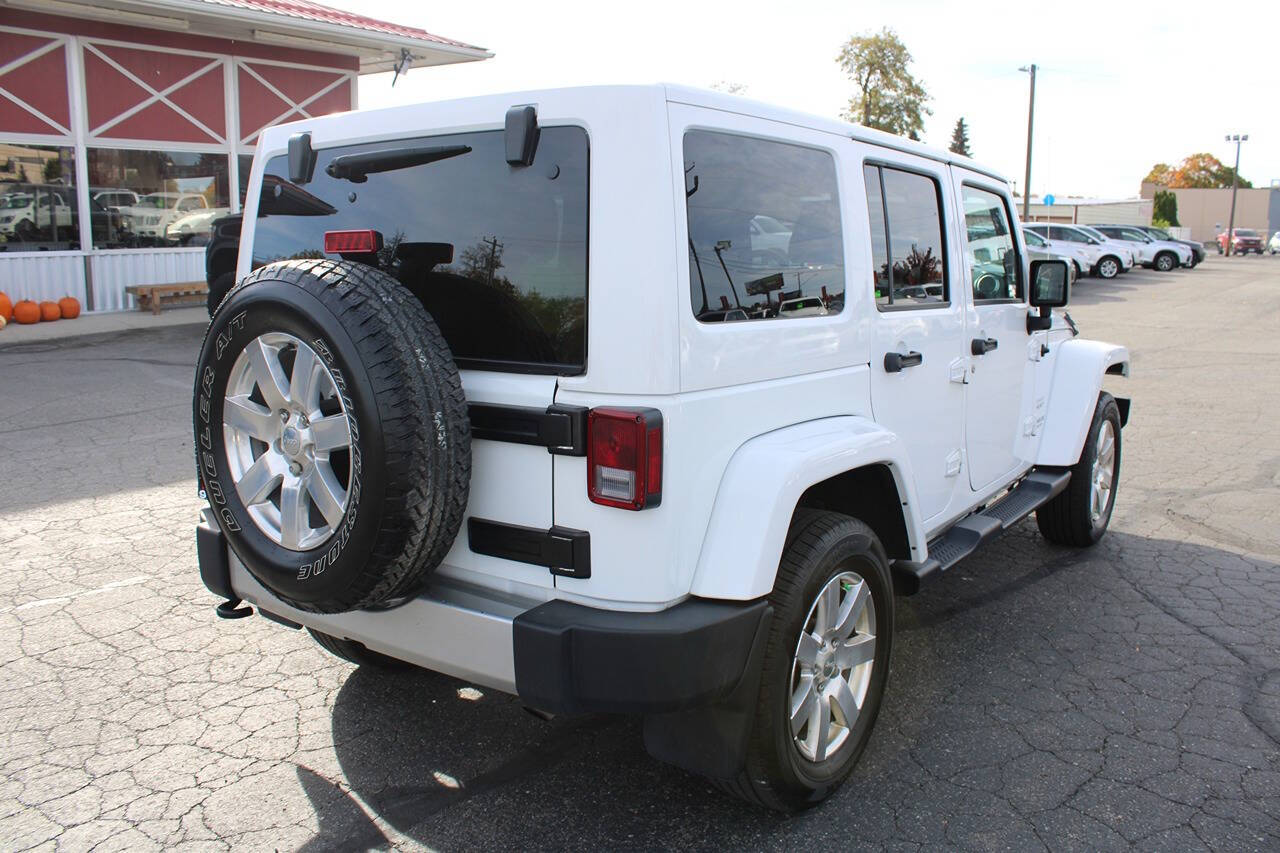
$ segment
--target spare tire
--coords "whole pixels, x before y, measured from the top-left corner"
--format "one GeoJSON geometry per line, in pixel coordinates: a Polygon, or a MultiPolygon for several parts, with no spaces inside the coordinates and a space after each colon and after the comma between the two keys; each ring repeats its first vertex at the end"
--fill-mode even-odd
{"type": "Polygon", "coordinates": [[[384,604],[417,593],[455,541],[467,503],[471,463],[469,420],[458,372],[448,347],[430,315],[395,279],[367,265],[321,260],[292,260],[265,265],[241,281],[221,302],[208,327],[197,365],[194,410],[196,452],[200,483],[231,549],[254,577],[287,604],[312,612],[339,612],[384,604]]]}

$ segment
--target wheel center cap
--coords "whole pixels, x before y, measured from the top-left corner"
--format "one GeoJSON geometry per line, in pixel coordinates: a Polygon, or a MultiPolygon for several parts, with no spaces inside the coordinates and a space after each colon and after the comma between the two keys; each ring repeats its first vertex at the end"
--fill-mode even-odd
{"type": "Polygon", "coordinates": [[[822,671],[824,678],[830,678],[835,675],[836,669],[834,662],[829,660],[822,665],[822,671]]]}
{"type": "Polygon", "coordinates": [[[301,437],[298,430],[294,426],[290,425],[285,428],[281,437],[281,445],[282,449],[287,455],[292,456],[298,455],[301,449],[301,437]]]}

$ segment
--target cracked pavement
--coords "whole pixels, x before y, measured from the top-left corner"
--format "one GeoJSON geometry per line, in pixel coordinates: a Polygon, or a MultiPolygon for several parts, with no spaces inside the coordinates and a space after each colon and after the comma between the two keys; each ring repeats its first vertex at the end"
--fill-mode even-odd
{"type": "Polygon", "coordinates": [[[260,619],[218,621],[196,570],[193,528],[199,506],[191,468],[190,388],[200,329],[187,327],[18,347],[0,347],[0,560],[6,583],[0,594],[0,847],[7,849],[209,849],[498,848],[870,848],[1255,850],[1280,848],[1280,304],[1280,258],[1211,258],[1200,269],[1163,274],[1138,270],[1111,282],[1084,280],[1069,309],[1085,335],[1130,345],[1134,376],[1108,383],[1134,400],[1112,530],[1099,546],[1081,552],[1047,545],[1029,520],[913,598],[902,599],[888,696],[869,747],[849,783],[823,807],[790,819],[759,812],[644,754],[638,720],[602,715],[538,720],[513,699],[432,673],[385,674],[357,669],[322,652],[306,635],[260,619]]]}

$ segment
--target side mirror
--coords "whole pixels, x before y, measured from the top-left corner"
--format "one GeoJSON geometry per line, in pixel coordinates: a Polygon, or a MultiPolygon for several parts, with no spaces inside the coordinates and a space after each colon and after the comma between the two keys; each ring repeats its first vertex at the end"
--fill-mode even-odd
{"type": "Polygon", "coordinates": [[[1030,293],[1030,304],[1034,307],[1045,308],[1064,307],[1068,301],[1068,292],[1069,268],[1067,262],[1059,260],[1037,260],[1031,262],[1031,275],[1032,285],[1030,293]]]}
{"type": "Polygon", "coordinates": [[[1068,299],[1069,268],[1067,262],[1059,260],[1039,260],[1031,262],[1030,268],[1031,286],[1029,297],[1030,306],[1039,308],[1039,316],[1028,315],[1027,322],[1028,333],[1046,330],[1051,327],[1051,308],[1066,306],[1068,299]]]}

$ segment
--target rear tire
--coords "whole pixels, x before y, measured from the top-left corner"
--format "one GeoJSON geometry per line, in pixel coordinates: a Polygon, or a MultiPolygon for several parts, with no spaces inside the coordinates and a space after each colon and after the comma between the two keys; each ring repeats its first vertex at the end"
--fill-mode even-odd
{"type": "Polygon", "coordinates": [[[1099,398],[1080,459],[1071,469],[1071,479],[1066,489],[1036,511],[1036,521],[1042,536],[1050,542],[1075,547],[1088,547],[1100,540],[1107,530],[1114,506],[1121,461],[1121,429],[1119,409],[1113,397],[1104,391],[1099,398]]]}
{"type": "Polygon", "coordinates": [[[863,522],[835,512],[799,510],[793,520],[771,598],[774,610],[762,668],[761,685],[743,772],[733,779],[716,781],[720,788],[756,805],[789,812],[814,806],[834,792],[850,773],[868,743],[886,686],[893,634],[894,600],[887,556],[875,533],[863,522]],[[799,728],[792,724],[792,707],[798,707],[799,728]]]}
{"type": "Polygon", "coordinates": [[[308,628],[308,631],[316,642],[329,653],[359,666],[389,671],[402,671],[415,668],[412,664],[371,650],[355,640],[342,639],[308,628]]]}

